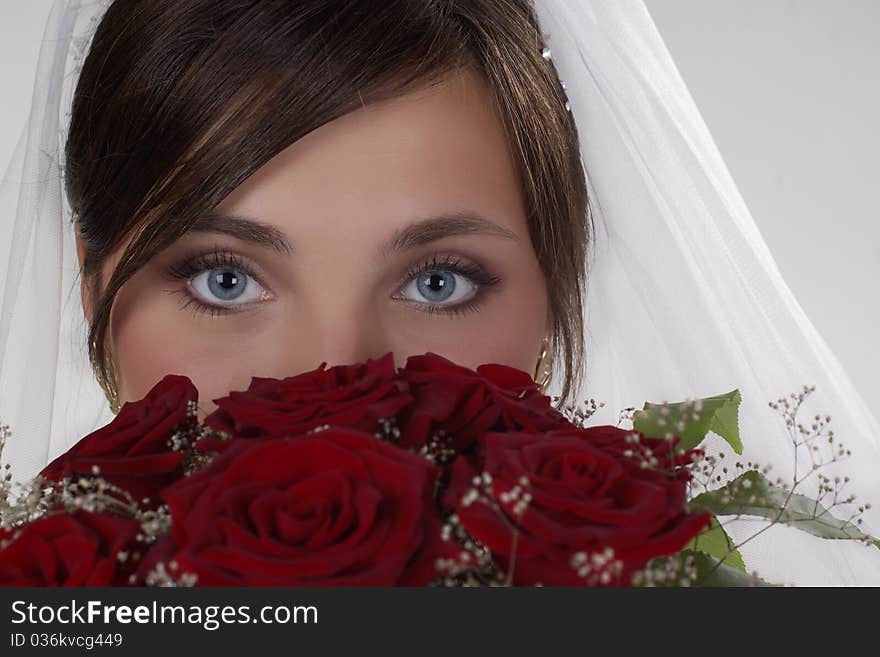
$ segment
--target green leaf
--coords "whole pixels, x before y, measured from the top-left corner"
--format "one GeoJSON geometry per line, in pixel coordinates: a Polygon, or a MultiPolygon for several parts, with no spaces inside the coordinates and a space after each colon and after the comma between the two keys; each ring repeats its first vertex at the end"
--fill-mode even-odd
{"type": "Polygon", "coordinates": [[[715,557],[700,550],[694,551],[687,550],[681,553],[686,557],[691,555],[694,560],[693,564],[697,572],[697,580],[693,586],[706,587],[762,587],[771,586],[767,582],[756,576],[733,567],[724,562],[720,562],[715,557]]]}
{"type": "Polygon", "coordinates": [[[716,515],[742,515],[755,516],[783,523],[822,538],[868,540],[880,549],[880,541],[863,533],[854,523],[837,518],[823,505],[801,494],[793,494],[784,488],[773,484],[760,473],[752,469],[721,488],[703,493],[689,502],[689,508],[693,510],[707,510],[716,515]]]}
{"type": "Polygon", "coordinates": [[[652,560],[644,571],[638,574],[633,582],[635,586],[671,587],[682,586],[713,587],[739,587],[768,586],[768,583],[754,575],[745,572],[728,564],[701,550],[685,549],[677,554],[652,560]]]}
{"type": "Polygon", "coordinates": [[[687,545],[685,549],[702,551],[714,557],[720,561],[743,572],[747,571],[741,555],[730,538],[713,515],[710,525],[704,530],[687,545]]]}
{"type": "Polygon", "coordinates": [[[716,433],[729,444],[737,454],[742,454],[743,447],[739,433],[738,420],[738,413],[741,397],[740,390],[736,389],[728,393],[704,399],[665,404],[645,403],[643,409],[633,415],[633,428],[649,437],[656,438],[665,438],[669,433],[681,437],[678,447],[687,450],[697,447],[709,431],[716,433]]]}

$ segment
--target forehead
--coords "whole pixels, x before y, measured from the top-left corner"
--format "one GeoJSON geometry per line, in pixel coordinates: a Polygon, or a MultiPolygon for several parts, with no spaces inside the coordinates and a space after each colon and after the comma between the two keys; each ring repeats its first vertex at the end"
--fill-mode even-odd
{"type": "Polygon", "coordinates": [[[461,69],[430,85],[394,98],[367,105],[322,126],[286,148],[250,177],[220,204],[219,209],[255,216],[283,227],[314,220],[325,226],[357,217],[368,223],[410,220],[416,215],[454,211],[472,211],[493,217],[522,214],[521,187],[500,120],[491,101],[490,91],[478,75],[461,69]]]}

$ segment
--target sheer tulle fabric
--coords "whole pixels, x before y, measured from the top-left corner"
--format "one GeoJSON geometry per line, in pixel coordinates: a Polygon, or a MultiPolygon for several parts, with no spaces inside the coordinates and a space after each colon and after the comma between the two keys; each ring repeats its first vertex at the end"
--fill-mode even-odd
{"type": "MultiPolygon", "coordinates": [[[[878,425],[839,364],[787,288],[651,18],[641,0],[537,0],[536,7],[542,31],[567,92],[579,131],[596,232],[589,264],[585,344],[587,360],[581,397],[595,397],[607,404],[595,421],[616,423],[619,409],[640,403],[719,394],[738,387],[742,392],[741,430],[746,446],[745,459],[774,466],[774,473],[792,479],[793,449],[782,420],[766,404],[809,383],[817,388],[804,413],[832,415],[835,434],[854,454],[825,473],[850,476],[849,491],[877,505],[865,514],[865,531],[880,532],[880,433],[878,425]]],[[[30,120],[0,188],[0,416],[15,432],[4,454],[18,478],[29,477],[85,434],[113,418],[89,365],[73,234],[61,180],[64,131],[79,61],[106,3],[58,0],[51,14],[42,49],[30,120]]],[[[747,565],[775,583],[880,585],[880,552],[855,543],[819,539],[785,527],[775,527],[747,543],[742,549],[747,565]]],[[[743,520],[730,527],[740,541],[762,526],[743,520]]],[[[816,493],[808,481],[802,492],[816,493]]]]}
{"type": "Polygon", "coordinates": [[[57,2],[53,6],[43,38],[29,119],[23,130],[15,154],[0,184],[0,417],[14,432],[4,451],[4,461],[12,464],[16,479],[32,477],[49,461],[89,431],[111,420],[113,416],[88,362],[87,327],[81,304],[73,224],[63,191],[62,168],[63,147],[71,99],[79,63],[100,16],[108,2],[57,2]]]}
{"type": "MultiPolygon", "coordinates": [[[[739,388],[743,396],[740,419],[746,459],[773,466],[773,473],[791,480],[794,463],[793,447],[781,418],[766,405],[770,401],[799,390],[805,383],[817,387],[804,409],[806,415],[831,414],[836,435],[854,454],[835,469],[853,479],[852,490],[863,500],[880,500],[880,434],[877,423],[838,362],[801,309],[782,278],[648,12],[640,1],[570,2],[546,0],[537,6],[541,23],[576,116],[597,230],[587,298],[587,360],[585,394],[606,401],[606,421],[615,422],[617,410],[629,405],[712,395],[739,388]]],[[[774,582],[804,584],[880,584],[880,553],[861,545],[819,539],[788,528],[773,528],[742,547],[747,565],[774,582]]],[[[743,520],[732,529],[740,541],[761,527],[743,520]]],[[[865,516],[870,529],[880,529],[877,506],[865,516]]],[[[805,494],[815,494],[814,478],[802,486],[805,494]]]]}

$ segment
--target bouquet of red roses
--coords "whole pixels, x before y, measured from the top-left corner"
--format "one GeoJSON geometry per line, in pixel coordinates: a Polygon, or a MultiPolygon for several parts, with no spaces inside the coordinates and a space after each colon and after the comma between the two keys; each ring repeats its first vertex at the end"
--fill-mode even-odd
{"type": "Polygon", "coordinates": [[[652,559],[678,553],[708,524],[710,513],[688,510],[686,492],[695,450],[680,448],[677,437],[657,438],[612,426],[585,427],[559,412],[527,373],[500,365],[484,365],[473,371],[432,353],[412,357],[397,371],[390,353],[362,364],[319,369],[286,379],[253,378],[249,389],[215,400],[217,411],[198,421],[198,392],[188,378],[169,374],[140,401],[126,404],[111,423],[87,436],[45,468],[26,496],[4,502],[0,535],[0,584],[10,586],[200,585],[205,586],[575,585],[629,585],[652,559]]]}

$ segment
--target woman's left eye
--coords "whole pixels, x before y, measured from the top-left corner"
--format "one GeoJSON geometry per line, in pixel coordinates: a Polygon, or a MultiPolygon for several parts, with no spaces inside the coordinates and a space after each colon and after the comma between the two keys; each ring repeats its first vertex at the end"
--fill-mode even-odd
{"type": "Polygon", "coordinates": [[[427,270],[412,279],[403,290],[403,298],[427,304],[446,305],[455,305],[471,298],[478,287],[465,276],[452,270],[435,269],[437,270],[427,270]]]}
{"type": "Polygon", "coordinates": [[[485,292],[500,282],[500,278],[489,273],[474,262],[460,258],[455,255],[434,256],[429,262],[408,272],[398,298],[415,303],[427,311],[452,314],[461,314],[477,309],[482,302],[485,292]]]}

